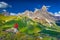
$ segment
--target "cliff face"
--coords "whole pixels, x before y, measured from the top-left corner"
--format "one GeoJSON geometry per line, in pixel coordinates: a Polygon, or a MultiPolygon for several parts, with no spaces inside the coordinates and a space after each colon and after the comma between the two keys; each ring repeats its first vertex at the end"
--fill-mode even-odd
{"type": "Polygon", "coordinates": [[[45,6],[44,5],[41,9],[37,9],[33,12],[28,11],[24,13],[26,14],[25,15],[29,16],[30,17],[34,19],[34,18],[41,19],[46,19],[50,21],[51,22],[53,22],[55,20],[53,16],[54,15],[52,15],[47,11],[47,7],[45,6]],[[27,15],[27,14],[28,14],[29,15],[27,15]]]}
{"type": "Polygon", "coordinates": [[[55,22],[55,19],[51,13],[47,11],[48,8],[47,7],[43,5],[44,6],[40,9],[35,9],[35,11],[34,12],[26,10],[22,15],[30,17],[32,19],[36,20],[36,19],[41,22],[42,20],[42,23],[48,23],[50,26],[51,24],[51,23],[55,22]],[[46,22],[44,22],[44,21],[45,21],[46,22]]]}

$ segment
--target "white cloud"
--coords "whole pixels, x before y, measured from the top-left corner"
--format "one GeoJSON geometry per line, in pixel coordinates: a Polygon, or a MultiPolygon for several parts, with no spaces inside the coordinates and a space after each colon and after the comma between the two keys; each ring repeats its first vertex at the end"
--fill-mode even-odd
{"type": "Polygon", "coordinates": [[[10,15],[18,15],[15,13],[10,13],[10,15]]]}
{"type": "Polygon", "coordinates": [[[1,10],[5,12],[8,10],[3,9],[5,10],[1,10]]]}
{"type": "Polygon", "coordinates": [[[60,16],[60,11],[54,13],[56,17],[57,16],[60,16]]]}
{"type": "Polygon", "coordinates": [[[56,14],[58,14],[58,12],[53,13],[56,14]]]}
{"type": "Polygon", "coordinates": [[[60,14],[60,10],[58,13],[60,14]]]}
{"type": "Polygon", "coordinates": [[[52,6],[46,6],[47,10],[48,9],[52,6]]]}
{"type": "Polygon", "coordinates": [[[55,16],[60,16],[60,14],[55,14],[55,16]]]}
{"type": "Polygon", "coordinates": [[[35,9],[34,13],[40,9],[35,8],[35,9]]]}
{"type": "Polygon", "coordinates": [[[11,7],[11,5],[10,5],[5,2],[0,2],[0,8],[4,8],[11,7]]]}
{"type": "Polygon", "coordinates": [[[50,6],[45,6],[48,7],[52,7],[50,6]]]}

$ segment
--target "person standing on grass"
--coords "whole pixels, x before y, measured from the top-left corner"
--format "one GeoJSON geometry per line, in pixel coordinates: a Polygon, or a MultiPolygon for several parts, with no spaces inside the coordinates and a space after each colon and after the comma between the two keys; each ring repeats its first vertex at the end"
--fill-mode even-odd
{"type": "Polygon", "coordinates": [[[15,23],[13,27],[13,28],[5,30],[8,32],[12,32],[17,33],[18,31],[18,23],[15,23]]]}
{"type": "Polygon", "coordinates": [[[15,33],[18,32],[18,23],[15,23],[14,26],[14,31],[15,33]]]}

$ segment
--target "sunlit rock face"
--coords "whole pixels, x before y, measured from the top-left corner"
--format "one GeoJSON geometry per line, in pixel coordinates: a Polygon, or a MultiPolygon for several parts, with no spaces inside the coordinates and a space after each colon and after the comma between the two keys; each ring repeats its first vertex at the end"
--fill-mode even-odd
{"type": "Polygon", "coordinates": [[[42,20],[40,19],[45,19],[46,21],[46,19],[50,21],[48,22],[54,22],[55,19],[54,19],[53,15],[49,12],[46,10],[48,9],[44,4],[41,9],[35,9],[35,11],[34,12],[26,10],[22,15],[27,16],[33,19],[37,19],[35,18],[42,20]]]}
{"type": "Polygon", "coordinates": [[[50,20],[48,21],[53,22],[55,20],[52,14],[49,14],[51,13],[47,11],[47,7],[43,5],[44,6],[40,9],[37,9],[34,11],[33,16],[34,18],[45,19],[50,20]]]}
{"type": "Polygon", "coordinates": [[[43,11],[47,11],[48,8],[44,5],[43,5],[41,10],[43,11]]]}

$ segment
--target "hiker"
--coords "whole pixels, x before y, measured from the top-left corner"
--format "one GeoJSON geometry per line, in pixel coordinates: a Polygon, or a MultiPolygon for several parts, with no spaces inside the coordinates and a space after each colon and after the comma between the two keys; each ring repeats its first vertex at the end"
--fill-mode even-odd
{"type": "Polygon", "coordinates": [[[13,27],[13,28],[5,30],[8,32],[14,32],[14,33],[18,32],[18,23],[15,23],[13,27]]]}
{"type": "Polygon", "coordinates": [[[18,30],[18,23],[15,23],[14,26],[14,32],[17,32],[18,30]]]}

